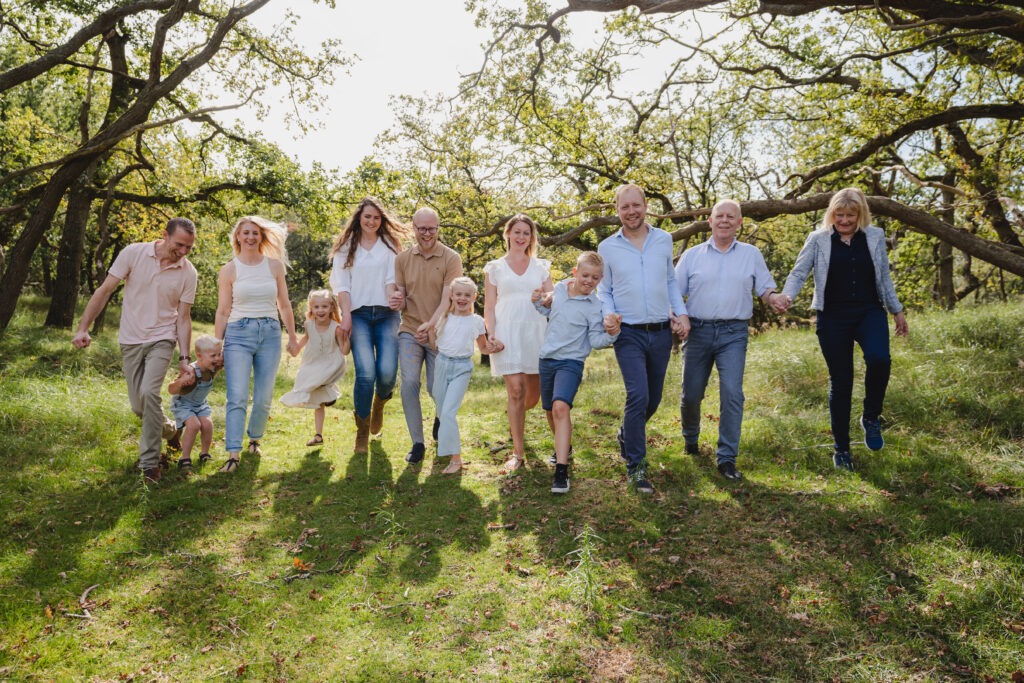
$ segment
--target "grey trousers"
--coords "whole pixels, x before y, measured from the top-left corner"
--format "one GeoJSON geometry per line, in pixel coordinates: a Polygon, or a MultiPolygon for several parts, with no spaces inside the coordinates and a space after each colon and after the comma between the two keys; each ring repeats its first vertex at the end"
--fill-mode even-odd
{"type": "Polygon", "coordinates": [[[400,394],[408,430],[413,443],[425,443],[424,439],[422,410],[420,398],[422,368],[426,364],[426,378],[428,393],[433,396],[434,371],[437,354],[429,345],[419,343],[410,332],[401,332],[398,336],[399,353],[400,387],[400,394]]]}
{"type": "Polygon", "coordinates": [[[127,385],[130,404],[133,412],[143,420],[139,445],[139,467],[144,470],[158,467],[162,448],[162,439],[175,433],[174,424],[167,419],[162,410],[162,390],[174,349],[175,340],[162,340],[155,342],[132,345],[121,345],[123,370],[127,385]]]}

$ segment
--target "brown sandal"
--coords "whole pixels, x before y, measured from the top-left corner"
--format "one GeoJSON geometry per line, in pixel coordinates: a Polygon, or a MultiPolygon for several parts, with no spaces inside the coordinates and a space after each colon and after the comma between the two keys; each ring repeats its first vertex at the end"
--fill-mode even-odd
{"type": "Polygon", "coordinates": [[[249,442],[247,450],[249,454],[256,455],[262,455],[262,452],[260,448],[260,444],[258,440],[252,439],[249,442]]]}
{"type": "Polygon", "coordinates": [[[321,434],[317,433],[313,438],[306,443],[306,446],[309,447],[323,445],[324,440],[321,434]]]}
{"type": "Polygon", "coordinates": [[[239,465],[240,459],[238,458],[229,458],[219,471],[219,472],[224,473],[232,473],[236,471],[239,465]]]}

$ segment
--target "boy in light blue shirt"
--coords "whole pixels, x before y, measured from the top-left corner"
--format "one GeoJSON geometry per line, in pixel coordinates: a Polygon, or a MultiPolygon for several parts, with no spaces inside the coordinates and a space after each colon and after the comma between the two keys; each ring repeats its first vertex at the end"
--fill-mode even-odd
{"type": "Polygon", "coordinates": [[[603,277],[604,267],[603,259],[597,252],[582,252],[573,271],[574,277],[560,282],[546,295],[539,289],[534,292],[533,301],[537,310],[549,318],[539,363],[541,399],[555,442],[555,474],[551,492],[562,494],[569,491],[568,464],[571,449],[571,408],[582,378],[585,359],[593,349],[611,346],[619,335],[621,316],[616,314],[602,315],[602,305],[594,290],[603,277]]]}

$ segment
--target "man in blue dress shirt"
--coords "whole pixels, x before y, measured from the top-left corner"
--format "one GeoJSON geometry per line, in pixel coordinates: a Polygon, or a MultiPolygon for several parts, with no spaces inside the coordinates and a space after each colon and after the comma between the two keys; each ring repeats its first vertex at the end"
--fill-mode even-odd
{"type": "Polygon", "coordinates": [[[597,250],[605,260],[604,276],[597,289],[605,316],[612,315],[621,321],[621,333],[613,346],[627,392],[623,420],[618,437],[621,457],[626,461],[630,483],[641,493],[653,493],[653,487],[648,479],[646,457],[646,423],[655,412],[662,396],[666,371],[671,352],[673,331],[685,339],[690,328],[686,308],[676,283],[673,265],[673,242],[670,234],[646,223],[647,203],[644,191],[638,185],[626,184],[616,190],[616,210],[623,228],[601,242],[597,250]]]}
{"type": "Polygon", "coordinates": [[[734,200],[722,200],[714,206],[710,216],[711,238],[685,251],[676,265],[675,272],[680,294],[685,300],[689,312],[690,332],[684,353],[681,405],[682,429],[686,453],[697,454],[700,429],[701,406],[713,364],[718,368],[720,391],[720,408],[719,435],[716,455],[719,471],[727,479],[735,481],[743,477],[736,467],[744,403],[742,386],[748,340],[748,323],[753,313],[752,292],[773,308],[784,305],[786,299],[775,292],[775,284],[758,247],[737,241],[736,235],[742,224],[741,206],[734,200]]]}

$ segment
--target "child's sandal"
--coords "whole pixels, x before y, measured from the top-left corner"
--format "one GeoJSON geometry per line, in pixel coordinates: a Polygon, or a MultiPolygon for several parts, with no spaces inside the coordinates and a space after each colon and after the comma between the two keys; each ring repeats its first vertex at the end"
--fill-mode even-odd
{"type": "Polygon", "coordinates": [[[177,462],[177,466],[178,470],[185,474],[191,473],[192,469],[192,460],[188,457],[180,457],[177,462]]]}
{"type": "Polygon", "coordinates": [[[514,454],[506,462],[501,472],[503,474],[511,474],[523,467],[525,463],[525,458],[514,454]]]}
{"type": "Polygon", "coordinates": [[[212,461],[212,455],[209,453],[201,453],[199,457],[199,462],[201,465],[206,463],[212,461]]]}
{"type": "Polygon", "coordinates": [[[317,433],[313,438],[306,443],[307,447],[322,445],[324,442],[323,438],[321,434],[317,433]]]}

